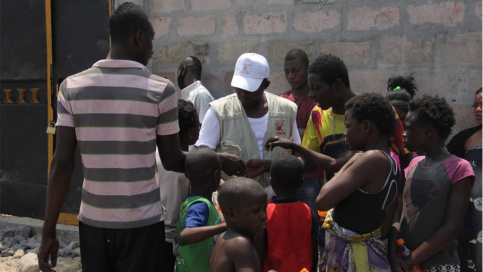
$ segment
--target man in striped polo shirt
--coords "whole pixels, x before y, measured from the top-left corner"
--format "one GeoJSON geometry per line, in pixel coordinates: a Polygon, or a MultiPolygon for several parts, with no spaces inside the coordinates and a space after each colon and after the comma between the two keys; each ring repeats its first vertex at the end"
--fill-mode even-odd
{"type": "MultiPolygon", "coordinates": [[[[78,217],[83,271],[161,271],[163,262],[164,226],[159,188],[156,175],[155,149],[157,145],[163,166],[168,170],[184,172],[185,154],[181,151],[178,137],[177,98],[174,86],[169,80],[151,74],[145,66],[152,55],[154,31],[147,15],[139,6],[131,3],[124,3],[114,11],[109,21],[111,49],[107,59],[98,61],[89,69],[69,77],[61,83],[59,93],[56,149],[52,162],[47,191],[46,213],[39,252],[39,266],[42,271],[50,271],[56,264],[58,245],[55,230],[57,220],[68,190],[74,165],[74,153],[77,145],[81,154],[84,177],[80,210],[78,217]]],[[[231,166],[244,167],[242,162],[230,157],[231,166]]]]}

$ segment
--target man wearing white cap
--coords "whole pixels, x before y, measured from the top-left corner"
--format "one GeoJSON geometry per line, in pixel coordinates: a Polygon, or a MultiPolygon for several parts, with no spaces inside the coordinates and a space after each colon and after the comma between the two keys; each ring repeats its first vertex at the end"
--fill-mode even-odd
{"type": "MultiPolygon", "coordinates": [[[[214,101],[210,103],[210,108],[207,112],[202,123],[199,139],[195,146],[206,145],[219,152],[227,152],[241,157],[244,161],[253,160],[271,160],[288,151],[280,148],[269,151],[264,151],[263,144],[270,138],[276,136],[292,140],[297,143],[301,143],[296,124],[297,107],[295,103],[264,91],[271,84],[268,79],[270,72],[268,63],[265,57],[255,53],[245,53],[238,58],[231,84],[234,89],[235,93],[214,101]]],[[[255,178],[263,187],[269,187],[269,174],[265,173],[255,178]]]]}

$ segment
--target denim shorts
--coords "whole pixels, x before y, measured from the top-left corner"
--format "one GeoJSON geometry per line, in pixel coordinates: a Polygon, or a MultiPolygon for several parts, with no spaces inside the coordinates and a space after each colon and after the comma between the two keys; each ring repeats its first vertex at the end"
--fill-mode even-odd
{"type": "Polygon", "coordinates": [[[321,179],[304,179],[303,185],[299,188],[297,189],[296,196],[297,199],[307,204],[312,210],[317,215],[316,199],[322,187],[324,181],[322,177],[321,179]]]}

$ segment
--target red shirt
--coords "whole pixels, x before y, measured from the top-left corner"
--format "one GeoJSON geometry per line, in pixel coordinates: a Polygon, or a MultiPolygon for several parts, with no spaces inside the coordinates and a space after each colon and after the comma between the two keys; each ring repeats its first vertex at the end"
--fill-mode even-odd
{"type": "Polygon", "coordinates": [[[312,233],[316,229],[310,208],[304,202],[296,201],[297,202],[277,203],[279,204],[272,203],[267,206],[267,223],[266,227],[267,239],[263,271],[268,271],[271,269],[278,271],[300,271],[304,268],[313,271],[316,254],[314,256],[314,246],[316,243],[315,239],[316,235],[312,233]]]}
{"type": "Polygon", "coordinates": [[[296,120],[297,126],[298,128],[305,129],[311,113],[312,109],[316,106],[316,102],[307,95],[301,99],[296,99],[293,94],[293,90],[290,90],[286,92],[280,95],[280,96],[289,100],[295,103],[298,107],[296,120]]]}
{"type": "MultiPolygon", "coordinates": [[[[280,95],[280,96],[289,100],[293,102],[298,106],[297,115],[296,119],[297,127],[301,129],[306,129],[307,124],[311,114],[312,110],[317,104],[314,100],[309,97],[308,95],[301,99],[295,99],[293,94],[293,90],[290,90],[280,95]]],[[[318,167],[313,173],[304,174],[304,178],[311,179],[319,179],[323,178],[324,174],[324,170],[318,167]]]]}

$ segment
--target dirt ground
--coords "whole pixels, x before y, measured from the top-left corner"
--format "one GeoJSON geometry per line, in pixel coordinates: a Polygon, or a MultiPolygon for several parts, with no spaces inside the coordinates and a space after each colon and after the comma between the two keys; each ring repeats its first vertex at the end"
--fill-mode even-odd
{"type": "Polygon", "coordinates": [[[19,271],[17,269],[18,262],[20,258],[16,258],[16,257],[11,256],[9,257],[0,257],[0,271],[5,272],[15,272],[19,271]]]}
{"type": "MultiPolygon", "coordinates": [[[[70,258],[72,257],[59,257],[57,267],[55,268],[57,272],[82,272],[80,261],[80,257],[70,258]]],[[[10,257],[0,257],[0,272],[18,272],[18,263],[21,257],[8,256],[10,257]]]]}

